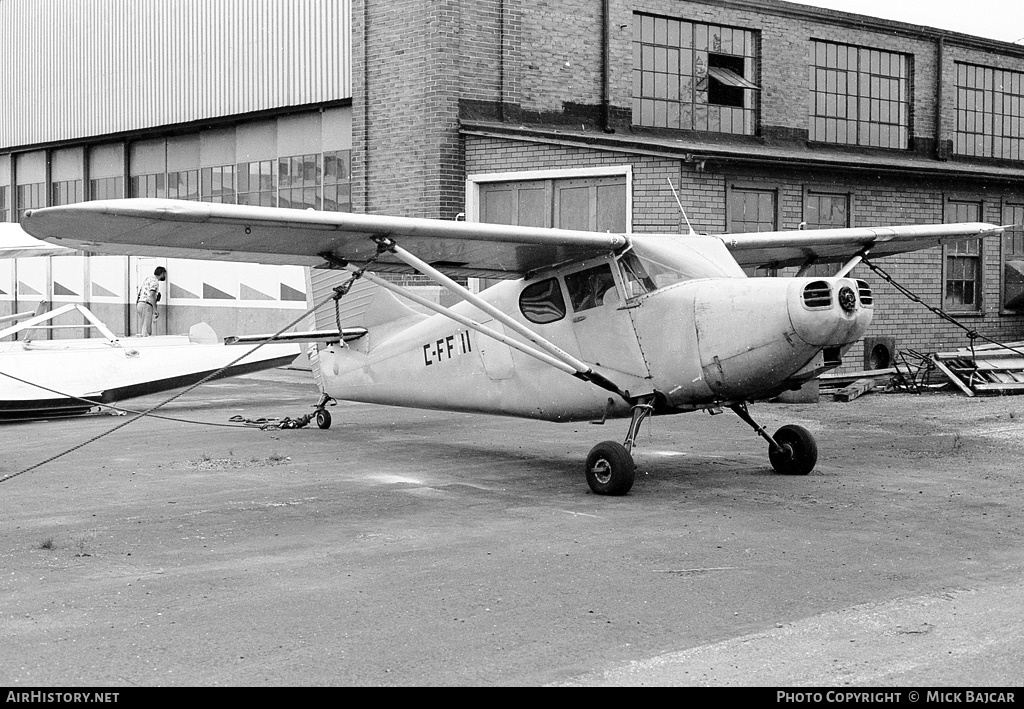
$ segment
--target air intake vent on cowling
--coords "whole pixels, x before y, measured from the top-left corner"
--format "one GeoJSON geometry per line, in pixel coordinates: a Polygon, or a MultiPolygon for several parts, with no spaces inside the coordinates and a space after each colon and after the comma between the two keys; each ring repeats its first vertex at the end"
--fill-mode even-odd
{"type": "Polygon", "coordinates": [[[830,285],[824,281],[816,281],[805,286],[803,293],[803,298],[805,306],[809,308],[828,308],[832,305],[830,285]]]}
{"type": "Polygon", "coordinates": [[[867,282],[862,280],[857,280],[859,297],[862,306],[872,306],[873,302],[873,298],[871,290],[867,282]]]}

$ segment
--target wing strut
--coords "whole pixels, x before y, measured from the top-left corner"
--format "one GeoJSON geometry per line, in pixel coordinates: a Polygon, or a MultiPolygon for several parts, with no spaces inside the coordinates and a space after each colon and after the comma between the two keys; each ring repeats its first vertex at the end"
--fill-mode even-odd
{"type": "Polygon", "coordinates": [[[632,402],[630,395],[590,366],[564,351],[427,264],[395,244],[392,240],[384,237],[375,237],[378,243],[414,268],[529,340],[545,351],[513,339],[471,318],[459,314],[446,307],[425,298],[329,253],[319,254],[328,262],[349,271],[362,277],[400,296],[408,299],[497,341],[580,379],[594,384],[619,395],[628,403],[632,402]]]}

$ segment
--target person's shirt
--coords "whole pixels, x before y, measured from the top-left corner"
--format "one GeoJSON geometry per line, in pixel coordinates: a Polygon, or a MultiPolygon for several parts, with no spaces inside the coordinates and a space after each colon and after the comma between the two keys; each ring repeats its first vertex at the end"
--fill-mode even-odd
{"type": "Polygon", "coordinates": [[[143,282],[139,289],[138,298],[138,302],[146,302],[155,305],[156,299],[155,295],[159,287],[159,280],[154,276],[148,276],[143,282]]]}

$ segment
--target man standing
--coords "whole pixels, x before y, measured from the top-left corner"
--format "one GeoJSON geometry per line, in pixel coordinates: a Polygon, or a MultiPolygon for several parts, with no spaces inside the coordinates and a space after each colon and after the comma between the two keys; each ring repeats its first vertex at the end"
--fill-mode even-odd
{"type": "Polygon", "coordinates": [[[166,280],[166,269],[159,265],[154,271],[153,275],[146,278],[140,286],[137,299],[138,335],[144,337],[152,334],[153,325],[158,316],[156,308],[160,295],[158,291],[159,283],[166,280]]]}

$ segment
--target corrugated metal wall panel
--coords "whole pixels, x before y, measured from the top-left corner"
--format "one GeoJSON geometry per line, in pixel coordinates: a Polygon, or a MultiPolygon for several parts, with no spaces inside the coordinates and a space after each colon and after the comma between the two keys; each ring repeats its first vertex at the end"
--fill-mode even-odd
{"type": "Polygon", "coordinates": [[[350,49],[350,0],[91,0],[3,0],[0,4],[0,128],[0,148],[67,140],[295,105],[311,104],[351,98],[350,49]]]}

